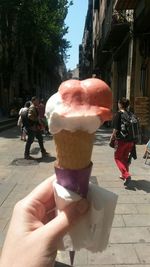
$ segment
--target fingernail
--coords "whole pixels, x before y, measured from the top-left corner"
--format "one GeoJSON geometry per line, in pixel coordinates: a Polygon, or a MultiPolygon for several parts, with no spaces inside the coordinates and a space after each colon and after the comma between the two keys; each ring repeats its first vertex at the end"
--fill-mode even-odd
{"type": "Polygon", "coordinates": [[[76,207],[77,211],[81,214],[83,214],[88,210],[89,206],[89,204],[87,200],[86,199],[82,199],[77,203],[76,207]]]}

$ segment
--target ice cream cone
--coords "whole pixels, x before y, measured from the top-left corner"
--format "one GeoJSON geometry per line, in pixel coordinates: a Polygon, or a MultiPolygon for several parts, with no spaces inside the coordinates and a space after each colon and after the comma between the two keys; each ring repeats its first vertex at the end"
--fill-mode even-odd
{"type": "MultiPolygon", "coordinates": [[[[48,121],[49,131],[53,134],[56,150],[57,159],[55,165],[56,180],[54,183],[54,193],[56,205],[58,213],[70,204],[71,202],[78,201],[82,198],[87,198],[90,204],[89,210],[84,218],[74,227],[70,231],[61,241],[60,248],[70,250],[70,256],[71,264],[72,266],[76,249],[87,248],[92,252],[102,251],[108,241],[108,235],[112,221],[111,211],[107,208],[115,203],[109,195],[105,198],[107,194],[107,190],[101,193],[101,189],[89,182],[93,165],[91,161],[94,137],[96,131],[104,122],[112,119],[112,93],[108,85],[102,80],[94,78],[90,78],[82,81],[72,79],[65,81],[60,85],[57,93],[50,97],[46,105],[46,116],[48,121]],[[97,203],[101,203],[98,208],[97,203]],[[103,247],[100,246],[103,242],[103,247]],[[103,210],[106,212],[101,212],[103,210]]],[[[114,211],[114,207],[113,205],[112,211],[114,211]]]]}
{"type": "Polygon", "coordinates": [[[88,167],[91,161],[92,150],[93,146],[94,137],[94,133],[90,134],[86,132],[79,130],[75,132],[71,132],[66,130],[63,130],[58,133],[54,135],[54,139],[56,147],[57,161],[56,166],[61,168],[73,170],[77,170],[82,169],[88,167]]]}

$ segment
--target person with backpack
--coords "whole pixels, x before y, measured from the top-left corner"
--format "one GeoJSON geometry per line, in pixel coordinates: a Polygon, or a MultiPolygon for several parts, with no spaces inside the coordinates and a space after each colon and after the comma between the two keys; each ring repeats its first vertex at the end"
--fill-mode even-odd
{"type": "Polygon", "coordinates": [[[135,149],[135,143],[137,142],[138,134],[138,121],[134,113],[130,112],[129,109],[129,100],[123,97],[123,98],[118,101],[118,106],[119,110],[118,111],[114,117],[113,122],[113,131],[110,139],[110,143],[114,142],[114,149],[115,147],[114,157],[116,164],[119,169],[121,173],[120,179],[124,180],[124,185],[127,186],[130,184],[131,178],[131,174],[129,173],[130,157],[135,149]]]}
{"type": "Polygon", "coordinates": [[[30,155],[30,148],[34,140],[34,138],[37,138],[41,151],[42,155],[42,157],[49,155],[46,151],[43,144],[43,138],[42,136],[40,123],[38,109],[39,101],[37,97],[35,95],[31,100],[32,103],[28,110],[28,112],[26,118],[26,130],[28,137],[25,148],[24,157],[24,158],[28,160],[32,159],[32,157],[30,155]]]}

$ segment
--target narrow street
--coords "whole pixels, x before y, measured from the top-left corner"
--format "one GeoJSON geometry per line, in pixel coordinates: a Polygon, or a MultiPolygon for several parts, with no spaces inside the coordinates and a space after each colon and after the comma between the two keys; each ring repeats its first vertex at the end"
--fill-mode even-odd
{"type": "MultiPolygon", "coordinates": [[[[88,267],[92,266],[97,267],[150,267],[150,158],[145,166],[143,156],[145,145],[137,145],[137,160],[133,160],[130,168],[132,176],[132,189],[128,190],[124,188],[123,181],[119,179],[119,173],[113,159],[113,149],[108,146],[109,137],[111,132],[110,129],[103,128],[97,131],[92,156],[93,166],[91,182],[96,183],[110,191],[115,192],[118,196],[118,201],[108,247],[103,253],[99,253],[93,254],[85,250],[76,253],[74,266],[81,267],[88,267]]],[[[55,149],[52,137],[44,137],[44,144],[46,149],[52,156],[43,160],[41,157],[38,144],[36,140],[32,146],[32,156],[38,159],[35,161],[27,161],[23,159],[24,149],[25,143],[20,140],[19,129],[15,127],[0,133],[0,222],[0,248],[1,250],[14,204],[28,193],[40,182],[54,173],[55,149]]],[[[56,266],[69,266],[70,262],[68,252],[62,252],[58,251],[57,262],[56,266]]]]}

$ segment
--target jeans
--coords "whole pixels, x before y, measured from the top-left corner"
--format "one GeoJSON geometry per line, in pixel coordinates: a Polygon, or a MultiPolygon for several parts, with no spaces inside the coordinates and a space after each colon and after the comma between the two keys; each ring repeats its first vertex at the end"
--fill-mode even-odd
{"type": "Polygon", "coordinates": [[[25,148],[25,156],[29,156],[30,152],[30,148],[33,142],[35,137],[37,138],[41,151],[41,153],[47,152],[46,151],[43,144],[43,138],[41,132],[42,131],[34,131],[30,129],[29,128],[27,132],[28,136],[28,137],[25,148]]]}

